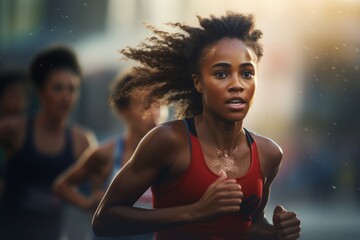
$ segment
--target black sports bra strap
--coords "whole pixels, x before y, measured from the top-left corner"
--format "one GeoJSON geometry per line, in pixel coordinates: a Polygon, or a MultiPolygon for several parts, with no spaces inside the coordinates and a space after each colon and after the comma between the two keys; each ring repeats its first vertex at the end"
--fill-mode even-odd
{"type": "Polygon", "coordinates": [[[250,145],[254,142],[254,140],[250,133],[247,129],[244,128],[245,133],[247,140],[250,145]]]}
{"type": "Polygon", "coordinates": [[[187,129],[188,142],[190,149],[190,153],[192,153],[192,147],[191,138],[190,134],[192,134],[190,129],[189,120],[190,119],[183,119],[185,125],[187,129]]]}
{"type": "Polygon", "coordinates": [[[194,118],[185,118],[186,124],[191,134],[197,137],[197,135],[195,127],[194,118]]]}

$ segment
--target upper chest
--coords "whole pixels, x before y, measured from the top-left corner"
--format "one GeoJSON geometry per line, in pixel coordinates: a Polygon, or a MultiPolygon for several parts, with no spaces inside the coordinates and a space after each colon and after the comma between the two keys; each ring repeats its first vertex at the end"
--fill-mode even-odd
{"type": "Polygon", "coordinates": [[[199,152],[197,158],[204,162],[204,165],[207,169],[217,175],[221,170],[225,171],[227,177],[232,178],[237,178],[241,177],[245,175],[249,169],[251,162],[251,150],[247,144],[240,145],[231,151],[222,150],[218,148],[199,142],[199,152]]]}

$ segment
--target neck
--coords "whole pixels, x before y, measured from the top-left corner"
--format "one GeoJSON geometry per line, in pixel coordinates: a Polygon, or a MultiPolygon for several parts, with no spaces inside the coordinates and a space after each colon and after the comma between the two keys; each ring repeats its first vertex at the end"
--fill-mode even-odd
{"type": "Polygon", "coordinates": [[[63,118],[55,117],[51,115],[46,113],[45,111],[41,110],[37,115],[37,119],[39,124],[44,128],[50,131],[54,131],[63,130],[66,124],[66,118],[63,118]]]}
{"type": "Polygon", "coordinates": [[[236,149],[239,141],[244,135],[243,127],[242,126],[242,121],[236,122],[228,122],[221,119],[212,117],[205,113],[204,113],[199,116],[197,121],[198,123],[197,125],[199,129],[203,134],[204,140],[209,143],[216,146],[218,150],[229,153],[236,149]]]}

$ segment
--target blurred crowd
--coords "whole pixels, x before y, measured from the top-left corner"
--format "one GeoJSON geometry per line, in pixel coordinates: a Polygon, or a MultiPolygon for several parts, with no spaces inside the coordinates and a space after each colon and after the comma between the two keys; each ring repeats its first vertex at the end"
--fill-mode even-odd
{"type": "MultiPolygon", "coordinates": [[[[98,147],[94,132],[71,120],[70,115],[78,99],[82,76],[81,69],[74,51],[67,46],[53,46],[42,51],[35,55],[29,67],[28,75],[16,70],[1,72],[1,105],[0,134],[1,158],[0,178],[1,214],[1,239],[34,239],[97,239],[90,229],[91,215],[99,203],[109,183],[122,166],[128,161],[142,137],[157,124],[167,118],[166,110],[160,110],[160,106],[154,106],[145,111],[140,106],[142,93],[131,96],[122,93],[122,89],[132,77],[128,72],[115,78],[111,92],[114,113],[119,116],[125,129],[121,136],[114,136],[98,147]],[[33,86],[39,101],[38,110],[32,114],[26,113],[26,106],[29,84],[33,86]],[[65,199],[77,208],[67,206],[65,199]]],[[[138,206],[152,208],[152,197],[149,191],[139,201],[138,206]]],[[[137,237],[137,239],[152,239],[152,234],[137,237]]]]}

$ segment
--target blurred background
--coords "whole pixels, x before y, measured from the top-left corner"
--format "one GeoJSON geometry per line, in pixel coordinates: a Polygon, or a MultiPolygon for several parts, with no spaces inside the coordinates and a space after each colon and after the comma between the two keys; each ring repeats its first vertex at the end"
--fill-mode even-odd
{"type": "MultiPolygon", "coordinates": [[[[152,33],[142,23],[148,23],[162,29],[172,31],[165,23],[178,21],[198,25],[196,15],[207,17],[211,14],[220,15],[229,10],[255,14],[258,28],[263,31],[264,56],[259,66],[258,87],[253,107],[244,123],[247,128],[276,140],[284,149],[284,160],[278,176],[273,184],[271,196],[266,215],[271,218],[274,205],[280,204],[297,213],[302,221],[302,239],[360,239],[360,163],[359,159],[360,115],[360,0],[287,1],[193,0],[93,0],[81,1],[61,0],[0,0],[0,70],[19,69],[26,71],[33,55],[42,49],[55,44],[66,44],[72,47],[78,55],[84,74],[80,100],[72,117],[78,123],[93,130],[101,141],[115,133],[122,133],[122,127],[107,105],[109,85],[116,75],[131,65],[123,60],[118,51],[127,46],[135,46],[152,33]]],[[[27,113],[37,112],[37,99],[30,92],[27,113]]]]}

